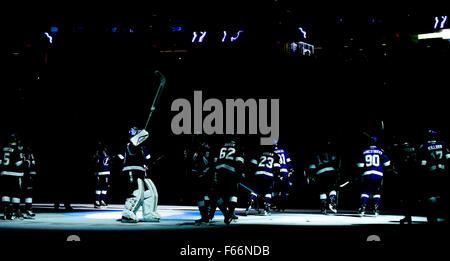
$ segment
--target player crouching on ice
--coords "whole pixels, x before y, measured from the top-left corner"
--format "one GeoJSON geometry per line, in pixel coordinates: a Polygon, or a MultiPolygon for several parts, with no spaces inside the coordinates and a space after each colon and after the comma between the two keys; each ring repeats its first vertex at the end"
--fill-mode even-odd
{"type": "Polygon", "coordinates": [[[149,135],[147,131],[133,127],[129,132],[130,136],[130,139],[126,146],[125,154],[117,156],[123,161],[124,166],[122,172],[126,173],[129,177],[130,191],[130,195],[126,200],[124,209],[122,213],[122,217],[121,221],[124,223],[136,223],[140,221],[136,215],[136,213],[142,205],[143,217],[145,222],[159,222],[161,216],[157,213],[158,193],[154,184],[146,175],[147,164],[151,156],[150,155],[142,143],[147,139],[149,135]]]}

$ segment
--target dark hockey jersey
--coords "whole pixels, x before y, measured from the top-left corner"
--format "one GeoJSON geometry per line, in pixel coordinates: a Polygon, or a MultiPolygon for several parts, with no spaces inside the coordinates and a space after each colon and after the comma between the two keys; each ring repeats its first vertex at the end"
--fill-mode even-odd
{"type": "Polygon", "coordinates": [[[95,175],[110,175],[110,168],[111,154],[107,152],[103,151],[101,152],[97,152],[94,156],[95,171],[95,175]]]}
{"type": "Polygon", "coordinates": [[[411,173],[402,173],[403,171],[408,172],[413,169],[417,167],[417,157],[418,157],[416,148],[408,142],[406,141],[397,144],[393,144],[392,149],[392,153],[391,158],[395,166],[395,168],[399,170],[401,175],[411,175],[411,173]]]}
{"type": "Polygon", "coordinates": [[[8,145],[8,146],[3,147],[1,156],[2,162],[0,173],[0,175],[15,176],[16,176],[20,177],[24,175],[24,166],[25,168],[24,159],[24,155],[19,149],[17,145],[8,145]]]}
{"type": "Polygon", "coordinates": [[[328,174],[335,172],[337,172],[339,167],[339,160],[337,156],[334,152],[326,151],[322,152],[320,152],[315,154],[309,167],[309,168],[313,175],[328,174]]]}
{"type": "Polygon", "coordinates": [[[444,141],[430,141],[421,145],[419,150],[420,150],[419,154],[420,160],[421,165],[429,171],[443,170],[447,170],[448,166],[448,161],[450,158],[450,153],[448,148],[444,141]]]}
{"type": "Polygon", "coordinates": [[[149,161],[151,157],[151,156],[148,152],[145,146],[141,145],[137,146],[134,146],[130,141],[126,146],[126,148],[125,153],[117,155],[123,162],[124,167],[123,167],[122,171],[138,170],[142,171],[146,171],[146,166],[149,161]]]}
{"type": "Polygon", "coordinates": [[[357,166],[363,169],[362,175],[367,178],[372,179],[380,179],[383,177],[384,167],[389,167],[391,163],[389,159],[385,154],[384,150],[375,146],[371,146],[363,151],[361,159],[357,164],[357,166]]]}
{"type": "Polygon", "coordinates": [[[255,158],[250,161],[253,165],[255,169],[254,173],[256,176],[261,175],[272,178],[279,174],[280,172],[280,159],[279,155],[272,150],[266,150],[268,151],[263,151],[259,153],[259,155],[255,158]]]}
{"type": "Polygon", "coordinates": [[[211,161],[210,156],[211,158],[210,148],[208,144],[204,143],[203,143],[192,154],[191,159],[191,172],[196,176],[200,177],[207,173],[208,172],[210,167],[211,161]]]}
{"type": "Polygon", "coordinates": [[[285,178],[287,177],[289,172],[293,172],[291,171],[293,170],[291,160],[287,152],[282,148],[279,148],[275,150],[275,153],[278,154],[279,158],[280,170],[280,175],[281,175],[285,178]]]}
{"type": "Polygon", "coordinates": [[[223,145],[215,156],[214,161],[215,170],[225,170],[231,173],[236,173],[241,174],[244,163],[244,159],[242,153],[235,142],[228,142],[223,145]]]}
{"type": "Polygon", "coordinates": [[[22,156],[24,160],[25,165],[24,166],[24,173],[25,175],[29,174],[30,175],[35,175],[37,174],[36,169],[36,163],[34,155],[31,149],[29,148],[25,148],[18,146],[20,147],[18,147],[22,154],[22,156]]]}

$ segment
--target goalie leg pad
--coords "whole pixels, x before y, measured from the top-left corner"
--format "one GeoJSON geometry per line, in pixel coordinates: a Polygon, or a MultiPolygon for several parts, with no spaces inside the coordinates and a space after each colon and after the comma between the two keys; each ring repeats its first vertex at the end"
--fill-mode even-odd
{"type": "Polygon", "coordinates": [[[138,188],[132,192],[132,197],[126,199],[125,205],[122,214],[122,222],[137,222],[139,221],[136,215],[137,210],[138,211],[144,200],[144,182],[139,178],[138,177],[137,182],[138,188]]]}
{"type": "Polygon", "coordinates": [[[152,191],[153,197],[154,197],[153,206],[152,208],[155,213],[157,212],[158,200],[158,192],[155,185],[154,184],[151,179],[145,179],[145,183],[148,189],[152,191]]]}
{"type": "Polygon", "coordinates": [[[143,203],[142,208],[143,213],[144,221],[150,222],[154,221],[152,222],[159,221],[155,219],[159,219],[155,214],[155,212],[153,212],[154,198],[153,194],[151,190],[146,190],[144,193],[144,199],[143,203]]]}
{"type": "Polygon", "coordinates": [[[144,193],[143,211],[144,221],[151,222],[158,222],[160,218],[160,215],[156,212],[157,206],[158,195],[156,189],[156,188],[153,183],[150,179],[145,179],[144,182],[145,182],[145,186],[147,189],[144,193]]]}
{"type": "Polygon", "coordinates": [[[136,214],[131,211],[127,209],[124,209],[122,213],[122,218],[121,222],[124,223],[138,223],[139,221],[138,216],[137,218],[136,214]]]}

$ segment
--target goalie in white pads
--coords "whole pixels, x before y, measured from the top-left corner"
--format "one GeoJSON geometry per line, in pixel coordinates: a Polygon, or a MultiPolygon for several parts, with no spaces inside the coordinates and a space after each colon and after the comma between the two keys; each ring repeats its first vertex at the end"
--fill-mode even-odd
{"type": "Polygon", "coordinates": [[[148,138],[148,132],[145,138],[136,139],[135,137],[138,136],[142,137],[142,133],[147,131],[133,127],[129,132],[130,136],[130,140],[127,144],[125,153],[117,156],[123,161],[124,165],[122,172],[126,173],[129,177],[130,191],[130,195],[126,200],[124,209],[122,213],[122,223],[137,223],[139,220],[136,214],[140,207],[142,207],[144,221],[149,222],[159,222],[161,216],[157,213],[158,193],[154,184],[146,175],[147,166],[150,159],[150,155],[142,143],[148,138]]]}

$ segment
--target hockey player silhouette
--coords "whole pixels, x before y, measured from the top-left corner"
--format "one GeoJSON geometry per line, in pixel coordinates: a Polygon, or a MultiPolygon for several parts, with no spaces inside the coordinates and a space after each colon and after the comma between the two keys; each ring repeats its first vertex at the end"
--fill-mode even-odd
{"type": "Polygon", "coordinates": [[[124,223],[137,223],[139,220],[136,214],[140,207],[142,207],[144,221],[149,222],[159,222],[161,216],[157,213],[158,193],[154,184],[147,176],[147,169],[148,163],[151,157],[142,143],[146,139],[139,139],[140,143],[133,142],[133,137],[139,134],[140,130],[134,127],[129,130],[130,140],[126,146],[125,153],[119,155],[119,158],[123,160],[124,167],[121,171],[129,177],[129,195],[126,200],[124,209],[122,213],[122,217],[121,221],[124,223]]]}

